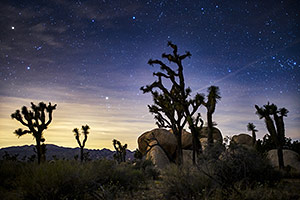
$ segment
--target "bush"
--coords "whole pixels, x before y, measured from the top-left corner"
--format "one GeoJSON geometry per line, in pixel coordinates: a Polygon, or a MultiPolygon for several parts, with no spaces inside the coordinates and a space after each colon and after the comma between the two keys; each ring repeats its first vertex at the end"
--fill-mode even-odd
{"type": "MultiPolygon", "coordinates": [[[[275,171],[272,168],[262,155],[251,149],[244,148],[240,146],[236,146],[224,151],[217,159],[216,155],[208,152],[204,152],[198,161],[199,164],[195,166],[185,166],[179,167],[175,166],[171,166],[164,171],[163,178],[163,189],[166,198],[169,199],[224,199],[234,196],[232,195],[240,196],[243,190],[260,187],[261,186],[271,186],[280,180],[280,175],[275,171]]],[[[219,146],[220,147],[211,147],[211,151],[216,152],[218,155],[223,147],[219,146]]]]}
{"type": "Polygon", "coordinates": [[[242,146],[236,146],[224,152],[220,157],[220,159],[207,161],[202,164],[202,168],[203,172],[206,169],[211,169],[206,173],[210,174],[221,187],[227,189],[233,188],[238,183],[242,187],[248,185],[259,183],[263,183],[272,184],[280,179],[280,174],[273,170],[273,169],[266,159],[260,154],[255,151],[256,150],[246,148],[242,146]],[[203,165],[209,165],[205,168],[203,170],[203,165]]]}
{"type": "Polygon", "coordinates": [[[180,199],[184,200],[193,199],[201,199],[209,194],[211,190],[211,180],[206,176],[193,168],[189,166],[185,166],[181,168],[175,165],[172,165],[164,170],[163,174],[162,191],[166,199],[180,199]]]}
{"type": "Polygon", "coordinates": [[[43,163],[39,165],[35,163],[26,163],[7,161],[0,161],[0,173],[1,177],[0,188],[0,196],[9,199],[113,199],[125,193],[131,193],[139,189],[146,182],[146,177],[142,169],[136,169],[133,165],[125,163],[118,165],[114,161],[104,160],[84,163],[80,163],[75,161],[68,161],[58,160],[51,163],[43,163]]]}
{"type": "Polygon", "coordinates": [[[144,174],[147,177],[145,178],[156,180],[159,178],[160,172],[158,170],[153,164],[151,160],[136,160],[135,165],[134,165],[136,170],[137,169],[142,170],[144,174]]]}

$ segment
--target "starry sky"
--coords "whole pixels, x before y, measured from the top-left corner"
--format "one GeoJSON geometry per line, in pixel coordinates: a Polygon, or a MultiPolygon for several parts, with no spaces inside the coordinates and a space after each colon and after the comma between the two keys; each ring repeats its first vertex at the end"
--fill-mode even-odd
{"type": "MultiPolygon", "coordinates": [[[[31,101],[37,103],[41,101],[57,103],[57,109],[53,114],[53,120],[45,134],[46,142],[75,148],[77,144],[72,132],[73,128],[88,124],[91,128],[86,147],[95,149],[108,148],[112,149],[112,139],[117,139],[129,145],[129,149],[135,149],[137,145],[136,139],[141,133],[156,127],[153,117],[148,111],[147,105],[152,103],[151,94],[142,94],[139,88],[154,81],[152,73],[159,68],[147,65],[147,60],[161,58],[162,53],[172,51],[167,46],[167,40],[177,44],[180,52],[190,51],[193,57],[184,60],[184,73],[187,85],[193,89],[193,95],[197,92],[206,93],[206,89],[211,85],[219,85],[222,98],[213,117],[224,137],[247,132],[246,126],[248,122],[253,122],[258,128],[258,138],[262,138],[267,132],[263,121],[255,115],[255,104],[262,106],[269,101],[281,107],[285,107],[290,111],[286,120],[286,136],[300,140],[300,29],[299,25],[300,3],[296,0],[273,1],[269,0],[259,1],[218,1],[204,0],[200,1],[182,0],[167,1],[117,0],[82,1],[72,0],[30,1],[26,0],[18,1],[0,1],[0,147],[35,143],[31,134],[17,138],[12,132],[21,126],[17,121],[10,118],[10,114],[24,105],[29,106],[31,101]]],[[[199,109],[205,120],[205,108],[199,109]]]]}

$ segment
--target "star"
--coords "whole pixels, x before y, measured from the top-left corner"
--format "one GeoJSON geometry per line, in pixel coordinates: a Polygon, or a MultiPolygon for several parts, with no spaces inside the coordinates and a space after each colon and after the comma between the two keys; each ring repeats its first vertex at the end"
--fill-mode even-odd
{"type": "Polygon", "coordinates": [[[131,18],[134,20],[137,18],[134,16],[131,18]]]}
{"type": "Polygon", "coordinates": [[[13,26],[10,28],[13,30],[16,28],[13,26]]]}
{"type": "Polygon", "coordinates": [[[30,70],[31,69],[30,66],[27,66],[27,70],[30,70]]]}

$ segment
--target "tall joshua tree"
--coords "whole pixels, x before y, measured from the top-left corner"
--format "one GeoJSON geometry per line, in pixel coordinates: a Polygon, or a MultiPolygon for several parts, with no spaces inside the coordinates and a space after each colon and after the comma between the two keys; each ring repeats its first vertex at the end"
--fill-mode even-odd
{"type": "MultiPolygon", "coordinates": [[[[140,88],[145,93],[151,93],[153,97],[154,105],[148,105],[149,111],[155,115],[156,123],[159,127],[171,128],[177,140],[177,164],[182,165],[182,147],[181,140],[183,127],[188,123],[193,135],[197,132],[196,128],[199,121],[200,115],[198,115],[196,119],[193,116],[201,105],[204,98],[202,94],[198,94],[192,99],[188,99],[192,90],[185,87],[185,82],[184,78],[182,61],[187,57],[191,56],[190,51],[182,55],[178,55],[177,46],[170,42],[167,43],[173,50],[173,54],[162,54],[162,58],[166,59],[171,63],[177,65],[177,69],[175,71],[160,60],[149,60],[148,64],[153,66],[155,64],[160,66],[161,72],[156,72],[152,74],[158,79],[150,85],[140,88]],[[167,80],[171,85],[169,88],[164,85],[163,80],[167,80]]],[[[193,143],[194,150],[201,148],[200,143],[195,140],[193,143]]]]}
{"type": "Polygon", "coordinates": [[[77,141],[81,150],[80,153],[80,158],[82,163],[84,159],[84,154],[83,152],[87,139],[88,136],[87,136],[89,133],[88,129],[89,131],[90,127],[87,125],[81,127],[83,136],[84,134],[84,139],[82,143],[82,145],[80,141],[80,136],[79,129],[77,128],[73,129],[74,134],[77,141]]]}
{"type": "Polygon", "coordinates": [[[115,139],[113,141],[113,145],[116,151],[116,154],[114,154],[114,158],[119,162],[117,163],[125,162],[126,160],[126,154],[127,144],[123,145],[122,146],[121,142],[115,139]]]}
{"type": "Polygon", "coordinates": [[[283,147],[285,139],[285,129],[284,124],[283,117],[287,117],[288,110],[285,108],[280,108],[279,110],[275,104],[270,104],[268,101],[268,104],[267,104],[262,107],[255,105],[256,111],[257,109],[256,114],[258,115],[260,119],[264,118],[268,132],[269,132],[273,141],[276,145],[277,147],[277,151],[279,167],[280,169],[284,168],[283,151],[283,147]]]}
{"type": "Polygon", "coordinates": [[[32,134],[36,141],[36,149],[38,161],[38,164],[40,164],[42,155],[43,154],[41,153],[46,151],[42,151],[42,147],[41,143],[42,143],[46,140],[43,136],[43,131],[48,128],[49,125],[52,121],[52,116],[53,110],[55,110],[57,105],[56,104],[52,106],[50,102],[49,102],[48,106],[43,102],[41,102],[37,105],[31,102],[31,110],[28,110],[26,106],[23,106],[21,110],[16,110],[15,113],[11,114],[11,119],[15,119],[28,128],[27,130],[23,130],[22,128],[17,129],[14,133],[19,137],[26,134],[32,134]],[[46,120],[46,115],[48,115],[48,120],[46,120]]]}
{"type": "Polygon", "coordinates": [[[256,142],[256,132],[258,132],[258,130],[257,130],[255,125],[252,123],[248,123],[247,127],[248,131],[251,131],[252,133],[252,145],[255,146],[256,142]]]}
{"type": "Polygon", "coordinates": [[[213,144],[213,128],[214,124],[213,123],[212,116],[215,111],[217,102],[221,99],[219,88],[220,87],[214,86],[210,86],[208,89],[207,101],[202,104],[206,107],[207,111],[207,117],[208,135],[208,144],[213,144]]]}

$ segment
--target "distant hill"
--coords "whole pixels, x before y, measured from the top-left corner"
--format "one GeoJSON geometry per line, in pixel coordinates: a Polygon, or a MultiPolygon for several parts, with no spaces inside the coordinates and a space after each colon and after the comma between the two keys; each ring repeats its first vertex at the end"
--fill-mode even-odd
{"type": "MultiPolygon", "coordinates": [[[[46,154],[46,158],[47,160],[51,160],[55,157],[58,159],[70,159],[68,160],[74,159],[75,154],[76,155],[80,155],[80,149],[79,147],[75,148],[64,147],[51,144],[47,144],[46,147],[47,149],[46,154]]],[[[25,158],[26,161],[31,156],[36,154],[34,151],[35,146],[33,145],[26,145],[22,146],[15,146],[3,148],[0,149],[0,159],[1,161],[6,151],[9,155],[18,155],[17,160],[21,160],[25,158]]],[[[101,159],[105,158],[109,159],[113,159],[113,154],[116,152],[105,148],[104,148],[100,150],[92,149],[85,149],[84,152],[89,152],[89,158],[93,160],[101,159]]],[[[133,160],[134,156],[134,152],[127,150],[126,159],[129,160],[133,160]]]]}

